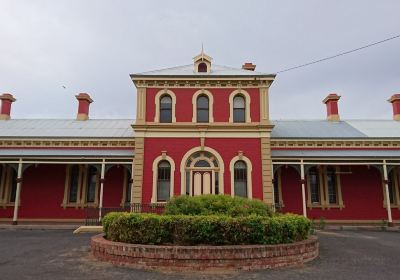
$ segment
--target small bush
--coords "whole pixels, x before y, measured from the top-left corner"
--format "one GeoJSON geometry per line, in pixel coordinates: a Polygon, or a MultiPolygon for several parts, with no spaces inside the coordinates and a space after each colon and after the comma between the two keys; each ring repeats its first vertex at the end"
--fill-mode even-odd
{"type": "Polygon", "coordinates": [[[228,245],[251,244],[269,244],[290,243],[307,239],[310,230],[311,224],[309,220],[299,215],[288,214],[271,217],[254,215],[234,217],[223,215],[202,215],[198,216],[184,215],[162,215],[130,213],[109,213],[103,221],[105,234],[107,238],[113,241],[137,244],[165,244],[188,245],[228,245]]]}
{"type": "Polygon", "coordinates": [[[235,217],[254,215],[267,216],[272,216],[273,213],[271,209],[261,201],[257,200],[251,200],[243,198],[220,195],[204,195],[202,196],[197,196],[193,197],[187,196],[181,196],[172,198],[166,205],[165,214],[170,215],[225,215],[235,217]]]}

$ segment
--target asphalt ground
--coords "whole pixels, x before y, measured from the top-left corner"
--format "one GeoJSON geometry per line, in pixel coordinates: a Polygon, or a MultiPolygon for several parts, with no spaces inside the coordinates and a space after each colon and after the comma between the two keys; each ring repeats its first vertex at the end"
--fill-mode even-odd
{"type": "Polygon", "coordinates": [[[85,234],[73,235],[71,230],[22,230],[2,229],[0,233],[0,280],[16,279],[20,280],[27,279],[114,279],[122,280],[127,279],[157,279],[164,280],[175,279],[276,279],[396,279],[400,279],[400,232],[343,231],[325,231],[317,233],[320,239],[320,256],[312,262],[300,267],[282,269],[220,273],[216,274],[199,272],[182,274],[156,271],[136,270],[131,268],[114,266],[94,259],[89,253],[89,242],[92,234],[85,234]]]}

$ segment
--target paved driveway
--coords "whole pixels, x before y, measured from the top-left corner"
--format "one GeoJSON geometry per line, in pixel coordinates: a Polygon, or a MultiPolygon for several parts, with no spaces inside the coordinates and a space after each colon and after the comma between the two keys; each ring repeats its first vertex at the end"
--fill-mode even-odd
{"type": "Polygon", "coordinates": [[[88,244],[91,235],[86,234],[74,235],[68,230],[0,230],[0,280],[16,279],[120,279],[158,279],[162,280],[179,279],[317,279],[400,279],[400,233],[388,232],[357,232],[335,231],[319,233],[321,245],[320,257],[311,263],[304,266],[290,269],[267,270],[252,272],[239,272],[215,275],[198,273],[192,274],[176,274],[146,271],[114,266],[96,261],[90,257],[88,244]]]}

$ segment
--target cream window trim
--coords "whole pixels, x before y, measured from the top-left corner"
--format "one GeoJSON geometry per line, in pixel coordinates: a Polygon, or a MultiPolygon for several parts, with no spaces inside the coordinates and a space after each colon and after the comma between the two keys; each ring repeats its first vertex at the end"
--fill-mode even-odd
{"type": "MultiPolygon", "coordinates": [[[[393,175],[392,176],[392,178],[388,178],[394,181],[393,182],[394,203],[391,203],[391,208],[398,208],[400,211],[400,188],[399,190],[400,182],[400,169],[399,167],[395,167],[389,174],[393,175]]],[[[387,204],[386,198],[385,185],[384,181],[382,181],[383,196],[384,198],[383,203],[383,207],[386,208],[387,204]]]]}
{"type": "Polygon", "coordinates": [[[152,195],[151,199],[151,203],[161,203],[157,201],[157,196],[158,196],[157,192],[158,172],[158,166],[159,162],[164,161],[168,161],[171,167],[170,182],[170,197],[173,197],[174,193],[174,182],[175,168],[175,164],[174,160],[170,157],[165,154],[167,153],[163,153],[163,154],[154,159],[152,167],[153,174],[152,195]]]}
{"type": "Polygon", "coordinates": [[[324,187],[323,180],[324,182],[323,175],[323,167],[319,166],[314,167],[316,168],[318,172],[319,192],[319,198],[320,202],[318,203],[312,203],[311,200],[311,186],[310,177],[309,173],[310,169],[307,171],[306,178],[307,198],[307,206],[309,209],[316,208],[324,208],[325,204],[324,195],[324,187]]]}
{"type": "Polygon", "coordinates": [[[69,198],[70,178],[71,170],[74,165],[75,167],[75,164],[68,164],[70,165],[66,165],[66,174],[64,188],[64,196],[63,201],[61,205],[64,209],[68,207],[73,207],[77,208],[81,206],[81,195],[82,183],[82,179],[84,175],[84,166],[80,165],[78,165],[79,169],[78,182],[77,197],[77,201],[75,202],[69,202],[69,198]]]}
{"type": "Polygon", "coordinates": [[[324,181],[325,201],[325,207],[329,209],[330,208],[339,208],[341,209],[345,207],[343,201],[341,188],[340,171],[340,166],[324,166],[323,169],[324,181]],[[337,203],[335,204],[330,204],[329,201],[328,183],[327,170],[329,167],[333,167],[335,169],[336,181],[336,187],[337,203]]]}
{"type": "Polygon", "coordinates": [[[82,206],[85,207],[97,207],[99,203],[99,190],[101,175],[99,170],[95,167],[96,169],[96,177],[95,196],[95,201],[93,202],[87,202],[86,199],[86,194],[88,186],[88,181],[87,183],[88,175],[88,170],[90,166],[88,166],[90,165],[86,166],[85,171],[84,178],[82,186],[83,186],[82,197],[82,206]]]}
{"type": "MultiPolygon", "coordinates": [[[[15,202],[11,202],[12,182],[12,167],[7,165],[3,165],[3,174],[1,180],[1,184],[0,194],[3,194],[0,198],[0,206],[4,207],[13,207],[15,206],[15,202]]],[[[21,199],[19,199],[19,202],[18,204],[20,207],[21,203],[21,199]]]]}
{"type": "Polygon", "coordinates": [[[195,92],[192,98],[192,104],[193,112],[192,119],[192,123],[197,123],[197,98],[201,95],[205,95],[208,97],[209,101],[209,122],[207,123],[212,123],[214,122],[213,113],[213,105],[214,101],[212,93],[210,91],[203,89],[202,89],[195,92]]]}
{"type": "Polygon", "coordinates": [[[252,164],[250,160],[246,157],[243,155],[238,155],[233,158],[230,162],[230,166],[231,190],[231,196],[233,197],[235,196],[234,189],[234,166],[237,161],[243,161],[246,163],[247,171],[247,197],[252,200],[252,164]]]}
{"type": "Polygon", "coordinates": [[[175,115],[176,109],[176,97],[175,93],[170,90],[164,89],[158,92],[155,97],[155,109],[156,107],[154,121],[156,123],[160,123],[160,101],[161,97],[165,95],[169,95],[171,97],[172,101],[172,123],[175,123],[176,121],[176,113],[175,115]]]}
{"type": "Polygon", "coordinates": [[[222,158],[219,153],[215,150],[209,147],[203,146],[199,146],[191,149],[184,155],[181,161],[180,167],[181,177],[181,195],[185,195],[186,193],[186,174],[185,170],[187,161],[195,152],[199,152],[204,151],[208,152],[215,156],[218,162],[219,168],[218,178],[219,186],[219,194],[225,194],[224,183],[224,162],[222,158]]]}
{"type": "Polygon", "coordinates": [[[245,99],[245,123],[251,123],[251,116],[250,112],[251,112],[250,108],[251,100],[250,96],[248,92],[242,89],[239,89],[232,92],[229,97],[230,110],[230,114],[229,121],[231,123],[235,122],[233,120],[233,108],[234,106],[233,101],[234,97],[238,95],[242,95],[245,99]]]}

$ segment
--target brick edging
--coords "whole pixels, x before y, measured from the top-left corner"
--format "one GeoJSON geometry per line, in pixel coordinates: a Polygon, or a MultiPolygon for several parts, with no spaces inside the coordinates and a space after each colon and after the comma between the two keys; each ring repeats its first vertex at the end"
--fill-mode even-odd
{"type": "Polygon", "coordinates": [[[178,271],[199,270],[213,270],[238,269],[247,270],[285,267],[301,265],[316,258],[319,253],[319,243],[316,236],[312,236],[308,239],[304,241],[289,244],[267,245],[246,245],[224,246],[172,246],[132,244],[108,241],[101,234],[91,237],[91,249],[92,253],[97,259],[119,265],[128,265],[136,268],[172,270],[178,271]]]}

